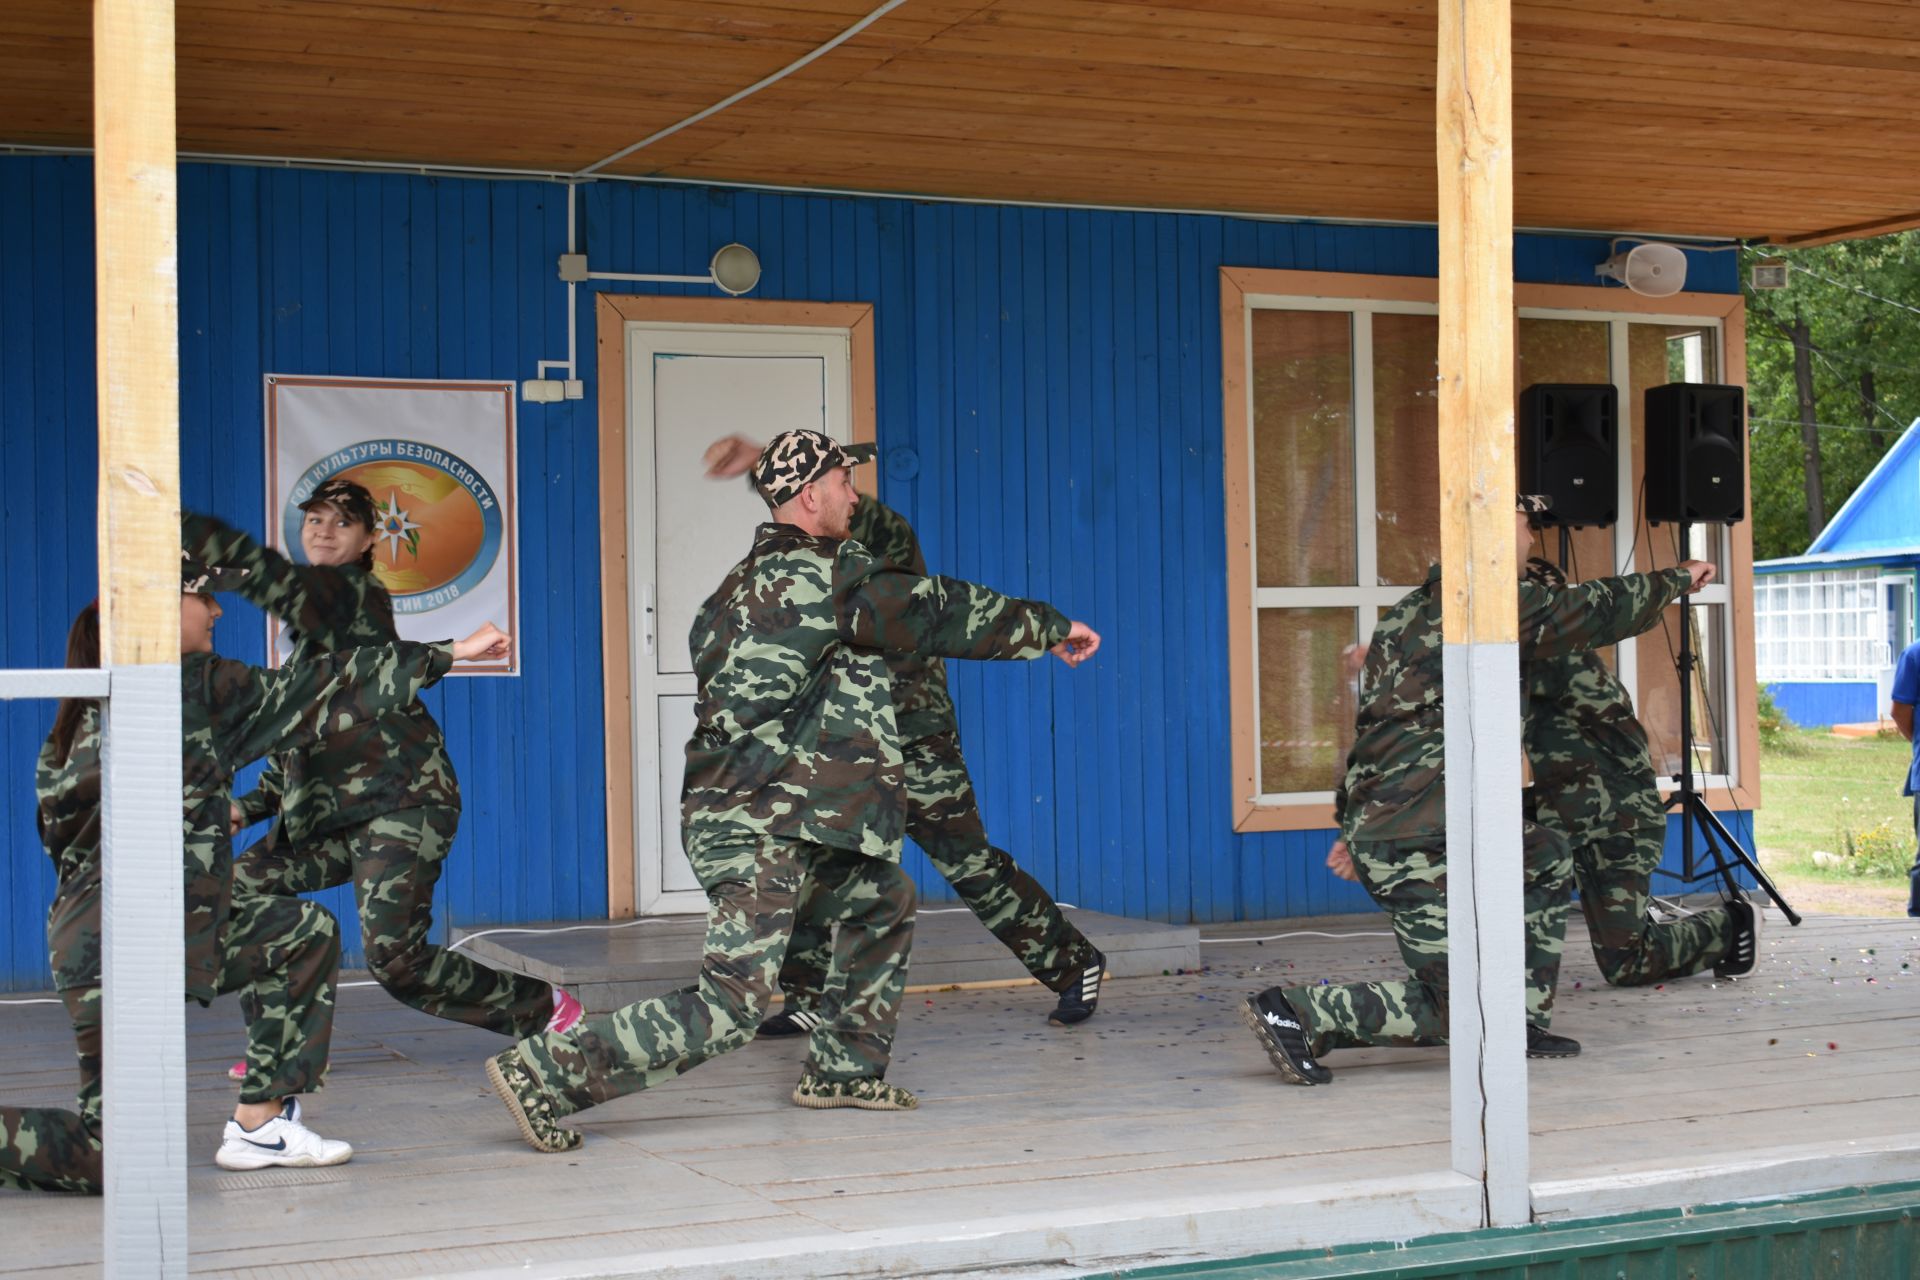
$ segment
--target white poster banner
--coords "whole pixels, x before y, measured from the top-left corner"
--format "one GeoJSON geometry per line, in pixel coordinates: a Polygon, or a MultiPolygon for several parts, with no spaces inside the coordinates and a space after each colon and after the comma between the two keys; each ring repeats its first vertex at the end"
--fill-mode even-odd
{"type": "MultiPolygon", "coordinates": [[[[516,638],[507,662],[457,664],[454,674],[517,675],[522,652],[518,639],[514,462],[515,387],[513,382],[426,381],[269,375],[265,379],[268,540],[300,563],[301,504],[326,480],[342,476],[365,487],[373,495],[377,519],[372,571],[391,594],[400,638],[423,641],[462,637],[491,621],[516,638]]],[[[292,648],[284,626],[269,617],[269,660],[277,665],[292,648]]]]}

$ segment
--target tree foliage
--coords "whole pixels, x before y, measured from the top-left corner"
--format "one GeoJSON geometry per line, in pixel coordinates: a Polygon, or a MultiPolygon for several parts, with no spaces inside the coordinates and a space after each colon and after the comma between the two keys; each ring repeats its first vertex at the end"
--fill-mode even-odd
{"type": "Polygon", "coordinates": [[[1753,535],[1757,560],[1800,554],[1911,422],[1920,415],[1920,230],[1799,250],[1742,250],[1746,292],[1753,535]],[[1768,257],[1785,258],[1793,269],[1786,291],[1752,290],[1747,266],[1768,257]],[[1812,417],[1820,506],[1809,503],[1809,468],[1802,432],[1802,416],[1812,417]],[[1810,402],[1804,415],[1796,363],[1796,345],[1805,346],[1804,375],[1810,382],[1810,402]]]}

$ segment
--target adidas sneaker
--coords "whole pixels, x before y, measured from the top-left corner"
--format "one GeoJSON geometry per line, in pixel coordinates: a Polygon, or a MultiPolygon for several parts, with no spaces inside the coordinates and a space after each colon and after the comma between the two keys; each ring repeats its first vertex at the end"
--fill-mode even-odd
{"type": "Polygon", "coordinates": [[[769,1016],[760,1023],[756,1035],[770,1037],[787,1037],[809,1033],[824,1024],[824,1018],[819,1014],[803,1008],[787,1007],[780,1012],[769,1016]]]}
{"type": "Polygon", "coordinates": [[[1243,1019],[1259,1040],[1273,1065],[1289,1083],[1304,1086],[1331,1084],[1333,1073],[1314,1058],[1298,1014],[1276,986],[1246,999],[1242,1011],[1243,1019]]]}
{"type": "Polygon", "coordinates": [[[1104,975],[1105,956],[1096,949],[1091,963],[1085,966],[1068,986],[1059,992],[1058,1002],[1048,1018],[1050,1024],[1060,1026],[1074,1025],[1090,1018],[1096,1010],[1104,975]]]}
{"type": "Polygon", "coordinates": [[[1765,914],[1746,895],[1739,895],[1729,900],[1726,905],[1732,927],[1732,938],[1726,955],[1715,966],[1716,977],[1735,978],[1749,976],[1758,964],[1760,935],[1765,914]]]}

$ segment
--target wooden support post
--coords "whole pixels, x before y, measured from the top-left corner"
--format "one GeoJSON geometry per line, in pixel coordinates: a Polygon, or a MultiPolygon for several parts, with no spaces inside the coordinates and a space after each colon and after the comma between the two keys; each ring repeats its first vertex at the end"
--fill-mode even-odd
{"type": "Polygon", "coordinates": [[[1447,799],[1453,1167],[1484,1182],[1486,1221],[1492,1227],[1526,1222],[1530,1214],[1523,960],[1516,545],[1514,535],[1513,372],[1511,0],[1441,0],[1437,44],[1437,125],[1439,268],[1439,418],[1447,799]]]}
{"type": "Polygon", "coordinates": [[[103,930],[105,1213],[105,1274],[187,1275],[179,595],[178,315],[174,20],[173,0],[95,0],[93,13],[99,462],[98,539],[103,662],[109,673],[103,776],[103,930]]]}

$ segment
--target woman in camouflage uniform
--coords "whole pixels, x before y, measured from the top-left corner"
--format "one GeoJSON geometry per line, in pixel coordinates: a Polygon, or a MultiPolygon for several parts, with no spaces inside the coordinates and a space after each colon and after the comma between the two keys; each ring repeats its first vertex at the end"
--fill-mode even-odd
{"type": "MultiPolygon", "coordinates": [[[[456,656],[479,656],[506,643],[491,626],[459,645],[396,645],[348,651],[271,672],[213,656],[212,629],[221,612],[209,591],[229,585],[219,575],[189,563],[183,571],[182,685],[186,994],[206,1005],[217,994],[238,990],[249,1025],[251,1066],[215,1162],[228,1169],[342,1164],[353,1152],[347,1143],[323,1139],[303,1125],[297,1096],[319,1087],[327,1064],[339,947],[337,921],[318,904],[233,892],[227,815],[233,771],[269,751],[316,740],[323,727],[340,727],[400,708],[445,673],[456,656]]],[[[64,700],[36,770],[39,832],[57,870],[58,889],[48,916],[48,944],[55,981],[76,1030],[80,1077],[78,1110],[0,1107],[0,1186],[98,1193],[101,1189],[101,713],[94,699],[64,700]]],[[[94,669],[100,662],[98,610],[91,603],[75,620],[68,639],[67,666],[94,669]]]]}
{"type": "MultiPolygon", "coordinates": [[[[235,882],[253,892],[289,897],[352,882],[362,927],[367,967],[380,985],[401,1002],[424,1012],[516,1037],[571,1029],[581,1015],[577,999],[544,981],[494,969],[428,941],[434,890],[458,826],[460,788],[440,728],[427,708],[417,703],[274,759],[254,790],[236,802],[233,829],[277,816],[278,822],[235,863],[235,882]]],[[[212,517],[188,513],[183,522],[184,545],[195,557],[249,571],[238,592],[285,623],[294,637],[293,661],[397,638],[391,597],[372,572],[377,515],[371,494],[357,483],[337,478],[322,483],[302,505],[301,543],[309,564],[300,565],[212,517]]]]}

